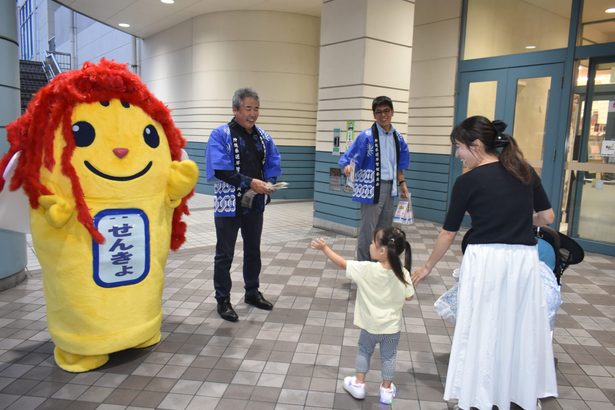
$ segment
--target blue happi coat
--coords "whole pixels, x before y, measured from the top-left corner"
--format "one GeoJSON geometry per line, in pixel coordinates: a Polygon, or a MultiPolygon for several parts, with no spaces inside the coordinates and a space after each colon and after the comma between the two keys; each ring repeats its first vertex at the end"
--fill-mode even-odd
{"type": "MultiPolygon", "coordinates": [[[[381,173],[380,142],[376,123],[374,123],[371,128],[366,129],[360,133],[345,153],[340,158],[338,162],[342,169],[348,165],[354,160],[355,169],[352,200],[360,203],[373,204],[378,203],[380,192],[381,173]]],[[[410,157],[408,147],[402,135],[396,130],[394,130],[396,153],[396,158],[397,170],[404,170],[408,168],[410,161],[410,157]]]]}
{"type": "MultiPolygon", "coordinates": [[[[220,180],[215,177],[215,170],[241,172],[239,144],[238,138],[232,136],[228,123],[213,129],[208,142],[206,153],[206,174],[207,180],[214,183],[214,217],[235,217],[241,198],[242,192],[239,188],[220,180]]],[[[262,169],[264,180],[271,180],[281,175],[281,157],[270,135],[261,128],[256,127],[264,150],[262,169]]]]}

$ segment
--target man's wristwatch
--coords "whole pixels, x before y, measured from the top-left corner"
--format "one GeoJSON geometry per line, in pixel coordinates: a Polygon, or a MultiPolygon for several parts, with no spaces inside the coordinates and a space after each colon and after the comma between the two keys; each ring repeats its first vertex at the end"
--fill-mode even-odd
{"type": "Polygon", "coordinates": [[[402,183],[405,183],[405,178],[404,180],[400,180],[398,183],[398,184],[400,187],[402,183]]]}

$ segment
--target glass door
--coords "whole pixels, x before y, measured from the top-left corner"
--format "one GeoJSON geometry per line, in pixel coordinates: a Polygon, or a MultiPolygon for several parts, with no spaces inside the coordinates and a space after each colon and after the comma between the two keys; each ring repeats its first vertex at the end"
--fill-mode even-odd
{"type": "Polygon", "coordinates": [[[613,205],[615,201],[615,58],[601,59],[578,62],[577,86],[573,98],[571,132],[571,142],[565,168],[564,192],[565,200],[562,204],[562,218],[560,230],[578,239],[593,242],[595,246],[601,244],[606,248],[615,244],[615,211],[613,205]]]}
{"type": "MultiPolygon", "coordinates": [[[[479,71],[460,74],[459,99],[456,124],[468,116],[483,115],[491,119],[501,119],[509,125],[506,131],[515,138],[526,158],[541,176],[543,184],[552,201],[558,198],[556,191],[560,189],[559,182],[554,187],[555,151],[558,116],[558,103],[560,99],[563,70],[562,64],[550,64],[546,65],[479,71]]],[[[457,176],[461,171],[460,164],[454,164],[457,176]]]]}

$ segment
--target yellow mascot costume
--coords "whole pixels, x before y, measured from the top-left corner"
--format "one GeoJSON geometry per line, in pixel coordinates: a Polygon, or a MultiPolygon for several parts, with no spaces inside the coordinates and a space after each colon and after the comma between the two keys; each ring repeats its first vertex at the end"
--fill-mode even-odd
{"type": "Polygon", "coordinates": [[[30,204],[30,221],[33,244],[42,269],[49,332],[55,345],[54,358],[59,367],[70,372],[81,372],[94,369],[106,363],[111,353],[130,348],[141,348],[156,344],[161,337],[163,274],[169,249],[177,250],[184,241],[186,226],[181,217],[188,212],[187,201],[198,179],[198,169],[195,162],[181,159],[184,140],[172,120],[169,110],[149,92],[139,78],[123,65],[103,59],[99,64],[85,63],[82,69],[60,74],[34,96],[25,114],[7,127],[10,149],[0,162],[0,171],[4,170],[13,156],[19,155],[13,177],[8,181],[0,180],[0,191],[6,181],[12,191],[23,187],[30,204]]]}

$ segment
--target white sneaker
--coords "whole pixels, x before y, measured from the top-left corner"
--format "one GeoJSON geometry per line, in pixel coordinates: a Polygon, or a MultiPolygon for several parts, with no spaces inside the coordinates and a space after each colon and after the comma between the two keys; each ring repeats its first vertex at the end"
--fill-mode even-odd
{"type": "Polygon", "coordinates": [[[366,395],[365,384],[356,383],[356,376],[348,376],[344,378],[343,387],[350,395],[356,399],[364,399],[366,395]]]}
{"type": "Polygon", "coordinates": [[[393,399],[396,395],[397,390],[395,385],[392,382],[390,388],[386,388],[381,385],[380,388],[380,403],[385,404],[391,404],[393,400],[393,399]]]}

